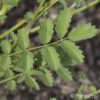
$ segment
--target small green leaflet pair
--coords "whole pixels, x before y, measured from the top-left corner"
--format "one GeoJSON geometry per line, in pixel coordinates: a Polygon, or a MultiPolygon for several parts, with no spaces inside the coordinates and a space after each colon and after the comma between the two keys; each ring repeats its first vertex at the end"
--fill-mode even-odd
{"type": "MultiPolygon", "coordinates": [[[[69,33],[66,37],[66,40],[64,40],[57,45],[60,46],[68,56],[69,56],[75,61],[79,64],[83,62],[84,61],[84,57],[82,53],[84,53],[80,50],[79,46],[78,46],[73,42],[76,42],[82,40],[83,40],[94,37],[96,35],[97,31],[97,30],[94,25],[93,27],[91,24],[82,24],[77,26],[73,29],[69,33]]],[[[58,39],[63,39],[68,31],[69,26],[71,21],[72,16],[72,12],[70,8],[64,8],[63,10],[59,11],[59,13],[56,20],[55,21],[54,23],[51,19],[48,19],[50,18],[45,19],[41,25],[40,26],[39,35],[39,39],[42,44],[46,45],[51,41],[53,34],[54,30],[54,28],[57,34],[58,39]]],[[[41,51],[42,54],[48,64],[48,65],[52,70],[56,71],[58,75],[62,77],[64,80],[69,81],[67,80],[72,80],[72,77],[70,71],[66,68],[64,67],[66,66],[62,66],[60,57],[54,46],[48,46],[44,48],[41,51]]]]}

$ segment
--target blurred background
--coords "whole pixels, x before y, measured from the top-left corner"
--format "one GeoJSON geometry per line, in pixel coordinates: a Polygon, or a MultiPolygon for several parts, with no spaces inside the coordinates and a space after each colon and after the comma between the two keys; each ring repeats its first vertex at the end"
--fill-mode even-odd
{"type": "MultiPolygon", "coordinates": [[[[40,91],[36,91],[33,89],[27,88],[27,87],[23,85],[19,85],[16,91],[11,92],[7,91],[4,87],[4,85],[0,85],[0,100],[49,100],[49,98],[54,97],[58,98],[56,99],[59,100],[74,100],[71,94],[73,94],[77,91],[77,87],[82,83],[86,83],[87,84],[96,86],[97,89],[100,89],[100,36],[100,32],[98,32],[98,35],[94,38],[79,42],[78,45],[80,45],[82,50],[84,51],[85,58],[85,62],[82,64],[74,67],[76,68],[72,70],[74,81],[72,82],[66,82],[62,81],[59,77],[55,76],[55,82],[53,87],[52,88],[48,88],[42,84],[40,83],[41,90],[40,91]],[[82,70],[85,74],[87,78],[87,79],[84,80],[80,79],[78,73],[82,70]]],[[[36,0],[21,0],[21,1],[18,7],[13,9],[7,13],[8,16],[6,20],[0,22],[0,33],[11,27],[17,23],[23,18],[24,14],[28,11],[33,11],[38,7],[38,3],[37,5],[36,0]]],[[[91,22],[93,26],[94,25],[100,29],[100,3],[84,11],[73,16],[72,22],[70,28],[72,28],[78,24],[87,23],[91,22]]],[[[57,15],[57,6],[60,4],[56,4],[48,10],[48,17],[55,19],[57,15]]],[[[37,45],[34,41],[38,40],[37,39],[33,34],[29,37],[33,40],[32,41],[30,45],[35,46],[37,45]]],[[[89,100],[100,100],[100,94],[99,94],[94,98],[90,98],[89,100]]],[[[34,24],[36,25],[40,23],[43,18],[41,18],[34,24]]],[[[89,91],[85,89],[82,91],[87,92],[89,91]]]]}

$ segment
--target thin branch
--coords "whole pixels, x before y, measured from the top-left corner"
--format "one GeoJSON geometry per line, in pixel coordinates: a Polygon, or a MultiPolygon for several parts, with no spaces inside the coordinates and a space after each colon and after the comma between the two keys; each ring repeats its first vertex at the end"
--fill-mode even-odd
{"type": "MultiPolygon", "coordinates": [[[[55,45],[67,39],[68,38],[64,38],[62,39],[61,39],[52,43],[44,45],[31,48],[27,49],[28,50],[30,51],[39,49],[53,45],[55,45]]],[[[9,55],[10,56],[14,56],[22,53],[27,50],[22,50],[24,51],[15,52],[9,55]]]]}
{"type": "Polygon", "coordinates": [[[18,74],[14,76],[0,81],[0,85],[1,84],[5,83],[13,79],[15,79],[24,74],[25,73],[21,73],[19,74],[18,74]]]}
{"type": "MultiPolygon", "coordinates": [[[[11,33],[11,32],[15,30],[21,26],[26,23],[26,20],[22,19],[24,20],[22,20],[18,23],[8,30],[1,34],[0,35],[0,39],[4,38],[6,36],[11,33]]],[[[49,9],[51,6],[55,4],[58,0],[49,0],[51,1],[47,4],[49,4],[47,8],[43,9],[46,10],[49,9]]],[[[38,13],[42,12],[42,9],[40,8],[39,8],[33,13],[36,15],[38,15],[38,13]],[[41,11],[39,10],[41,9],[41,11]],[[38,11],[38,12],[37,13],[37,11],[38,11]]]]}
{"type": "MultiPolygon", "coordinates": [[[[22,21],[7,31],[5,32],[1,35],[0,34],[0,39],[4,37],[10,33],[11,32],[15,30],[26,22],[27,21],[23,20],[22,21]]],[[[80,8],[76,10],[73,14],[76,14],[87,9],[88,8],[100,2],[100,0],[96,0],[91,3],[80,8]]],[[[29,51],[38,49],[42,48],[53,45],[57,44],[67,39],[68,38],[64,38],[64,39],[59,40],[55,42],[51,43],[47,45],[35,47],[34,48],[30,48],[27,50],[31,50],[29,51]]],[[[11,78],[5,79],[1,81],[0,80],[0,84],[2,84],[10,80],[15,79],[20,76],[24,74],[25,73],[21,73],[19,74],[18,74],[11,78]]],[[[56,0],[55,1],[54,3],[54,0],[53,0],[50,2],[50,6],[47,8],[46,9],[46,10],[58,1],[56,0]]],[[[16,52],[9,55],[11,56],[15,56],[13,55],[19,54],[25,51],[20,51],[22,52],[16,52]]],[[[34,32],[38,30],[39,28],[39,26],[35,27],[32,31],[34,32]]]]}
{"type": "MultiPolygon", "coordinates": [[[[73,16],[74,15],[83,11],[84,11],[89,8],[95,5],[100,2],[100,0],[96,0],[87,5],[85,5],[82,7],[77,9],[73,12],[73,16]]],[[[33,34],[31,33],[37,32],[40,28],[39,24],[38,26],[35,27],[31,29],[30,33],[33,34]]],[[[74,5],[75,5],[75,4],[74,3],[74,5]]]]}

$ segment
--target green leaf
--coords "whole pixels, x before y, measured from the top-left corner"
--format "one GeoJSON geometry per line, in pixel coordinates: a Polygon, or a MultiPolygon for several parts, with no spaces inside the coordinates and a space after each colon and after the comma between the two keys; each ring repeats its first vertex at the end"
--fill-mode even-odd
{"type": "Polygon", "coordinates": [[[3,1],[3,5],[12,7],[16,7],[18,4],[20,0],[1,0],[3,1]]]}
{"type": "Polygon", "coordinates": [[[0,58],[0,68],[4,70],[6,70],[10,68],[11,61],[11,57],[10,57],[7,55],[1,55],[0,58]]]}
{"type": "Polygon", "coordinates": [[[25,84],[30,87],[32,88],[36,88],[34,89],[39,90],[40,89],[38,84],[34,78],[30,76],[27,76],[25,79],[25,84]]]}
{"type": "Polygon", "coordinates": [[[41,5],[43,5],[45,1],[46,0],[37,0],[37,2],[41,5]]]}
{"type": "Polygon", "coordinates": [[[42,44],[46,44],[50,42],[52,38],[53,32],[53,24],[51,19],[45,19],[41,25],[40,26],[39,35],[39,39],[42,44]]]}
{"type": "Polygon", "coordinates": [[[81,3],[82,0],[75,0],[76,2],[77,7],[79,7],[81,3]]]}
{"type": "Polygon", "coordinates": [[[50,100],[58,100],[55,98],[50,98],[50,100]]]}
{"type": "Polygon", "coordinates": [[[24,17],[25,20],[30,21],[34,18],[34,14],[31,12],[27,12],[24,17]]]}
{"type": "Polygon", "coordinates": [[[13,78],[14,74],[15,75],[13,71],[14,70],[8,69],[5,74],[5,77],[8,78],[13,78]]]}
{"type": "Polygon", "coordinates": [[[42,71],[42,75],[41,76],[40,75],[41,79],[46,86],[51,87],[53,86],[53,77],[50,71],[45,68],[42,68],[41,71],[42,71]]]}
{"type": "Polygon", "coordinates": [[[33,56],[34,55],[30,52],[27,51],[23,53],[22,56],[22,65],[25,70],[26,71],[30,71],[33,66],[34,61],[33,56]]]}
{"type": "Polygon", "coordinates": [[[86,39],[91,38],[95,36],[96,36],[97,32],[97,28],[96,30],[95,26],[93,26],[90,24],[82,24],[84,25],[79,25],[75,28],[69,33],[68,38],[69,39],[73,41],[77,41],[86,39]]]}
{"type": "Polygon", "coordinates": [[[1,50],[5,53],[9,54],[11,51],[11,45],[9,41],[7,40],[2,40],[0,44],[1,48],[1,50]]]}
{"type": "Polygon", "coordinates": [[[65,0],[57,0],[65,7],[67,7],[67,4],[65,0]]]}
{"type": "Polygon", "coordinates": [[[87,78],[86,74],[82,71],[78,71],[80,72],[77,74],[79,74],[79,78],[83,80],[86,80],[87,78]]]}
{"type": "Polygon", "coordinates": [[[84,94],[81,92],[77,93],[75,96],[75,100],[86,100],[84,98],[84,94]]]}
{"type": "Polygon", "coordinates": [[[21,82],[25,81],[26,75],[22,75],[18,77],[17,82],[17,83],[21,83],[21,82]]]}
{"type": "Polygon", "coordinates": [[[68,55],[59,45],[59,43],[56,47],[56,49],[59,54],[61,61],[62,65],[70,69],[74,68],[75,65],[78,65],[79,62],[78,62],[68,55]]]}
{"type": "MultiPolygon", "coordinates": [[[[19,72],[23,72],[27,69],[25,68],[27,67],[23,66],[23,62],[22,57],[23,53],[13,56],[12,57],[12,62],[14,67],[13,68],[14,71],[19,72]]],[[[19,47],[14,51],[20,52],[19,47]]]]}
{"type": "Polygon", "coordinates": [[[96,92],[97,90],[95,86],[93,85],[92,85],[89,87],[89,91],[92,93],[96,92]]]}
{"type": "Polygon", "coordinates": [[[7,82],[7,89],[10,89],[8,90],[12,91],[16,90],[16,81],[12,80],[11,80],[7,82]]]}
{"type": "Polygon", "coordinates": [[[72,58],[78,62],[81,63],[83,62],[84,57],[82,53],[83,53],[79,48],[79,46],[76,46],[75,43],[73,43],[69,41],[66,40],[62,42],[61,43],[60,45],[61,47],[65,52],[66,53],[72,58]]]}
{"type": "Polygon", "coordinates": [[[56,70],[58,69],[61,64],[60,65],[60,60],[59,56],[54,47],[49,46],[47,47],[42,49],[41,52],[46,61],[51,68],[51,69],[56,70]]]}
{"type": "Polygon", "coordinates": [[[0,70],[0,78],[4,77],[5,73],[4,71],[0,70]]]}
{"type": "Polygon", "coordinates": [[[0,14],[0,21],[5,20],[7,16],[5,15],[0,14]]]}
{"type": "Polygon", "coordinates": [[[25,49],[28,48],[29,44],[29,42],[28,33],[26,29],[23,28],[18,30],[18,36],[17,34],[18,40],[18,45],[21,49],[25,49]]]}
{"type": "Polygon", "coordinates": [[[63,38],[66,33],[67,33],[69,25],[70,25],[71,20],[72,16],[72,12],[71,9],[67,8],[62,10],[61,10],[55,22],[56,28],[56,30],[58,38],[63,38]]]}
{"type": "Polygon", "coordinates": [[[56,72],[63,80],[68,81],[72,81],[72,75],[70,71],[66,68],[62,67],[60,67],[56,72]]]}

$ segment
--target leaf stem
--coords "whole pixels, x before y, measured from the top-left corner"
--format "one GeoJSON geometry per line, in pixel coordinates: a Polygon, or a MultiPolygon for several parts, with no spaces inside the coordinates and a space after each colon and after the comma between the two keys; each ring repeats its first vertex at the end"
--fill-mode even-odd
{"type": "MultiPolygon", "coordinates": [[[[93,6],[94,5],[95,5],[100,2],[100,0],[96,0],[87,5],[85,5],[82,7],[77,9],[73,12],[73,16],[74,15],[83,11],[93,6]]],[[[37,32],[40,28],[40,26],[39,25],[31,29],[30,33],[33,34],[31,33],[37,32]]],[[[76,4],[72,5],[75,6],[75,5],[76,4]]],[[[72,8],[72,7],[71,6],[71,8],[72,8]]]]}
{"type": "MultiPolygon", "coordinates": [[[[11,32],[15,30],[26,22],[27,21],[23,20],[17,24],[7,31],[0,35],[0,39],[2,39],[3,38],[11,32]]],[[[96,0],[91,3],[80,8],[76,10],[73,14],[76,14],[87,9],[88,8],[100,2],[100,0],[96,0]]],[[[68,38],[64,38],[62,39],[57,41],[49,44],[47,45],[40,46],[27,49],[31,51],[32,50],[40,49],[45,47],[57,44],[67,39],[68,38]]],[[[2,84],[8,81],[16,78],[24,74],[25,73],[22,73],[18,74],[10,78],[2,80],[1,82],[0,80],[0,84],[2,84]]],[[[50,5],[44,10],[46,10],[58,1],[59,0],[51,0],[50,5]]],[[[34,28],[30,31],[32,32],[36,32],[40,27],[38,26],[34,28]]],[[[16,52],[9,55],[11,56],[15,56],[13,55],[19,54],[25,51],[25,50],[20,52],[16,52]]],[[[100,91],[99,90],[99,92],[100,92],[100,91]]]]}
{"type": "Polygon", "coordinates": [[[85,99],[89,99],[90,97],[95,96],[95,95],[100,93],[100,90],[97,90],[97,91],[86,96],[85,99]]]}
{"type": "Polygon", "coordinates": [[[8,78],[5,79],[0,81],[0,85],[1,84],[5,83],[13,79],[15,79],[20,76],[24,74],[25,73],[22,73],[18,74],[12,77],[8,78]]]}
{"type": "Polygon", "coordinates": [[[96,0],[92,2],[88,4],[87,4],[84,6],[76,10],[73,14],[76,14],[87,9],[88,8],[89,8],[95,5],[100,2],[100,0],[96,0]]]}
{"type": "MultiPolygon", "coordinates": [[[[28,50],[30,51],[40,49],[48,46],[55,45],[67,39],[68,38],[64,38],[62,39],[61,39],[57,41],[53,42],[49,44],[44,45],[31,48],[27,49],[28,50]]],[[[24,51],[15,52],[9,55],[10,56],[14,56],[24,52],[25,51],[27,50],[22,50],[24,51]]]]}
{"type": "MultiPolygon", "coordinates": [[[[13,27],[1,34],[0,34],[0,39],[4,38],[6,36],[11,33],[12,31],[16,30],[18,28],[21,26],[26,23],[26,20],[23,19],[23,20],[20,21],[20,22],[15,25],[13,27]]],[[[50,2],[48,3],[48,7],[43,10],[46,10],[51,7],[51,6],[54,5],[58,0],[50,0],[50,2]]],[[[38,13],[42,12],[43,9],[41,9],[42,7],[41,8],[40,7],[34,12],[35,15],[38,15],[38,13]],[[37,11],[39,11],[37,12],[37,11]],[[41,10],[40,9],[41,9],[41,10]]]]}
{"type": "MultiPolygon", "coordinates": [[[[1,34],[0,35],[0,39],[4,38],[6,36],[11,33],[11,32],[15,30],[21,26],[26,23],[26,19],[25,21],[24,19],[18,23],[8,30],[1,34]]],[[[75,10],[73,14],[76,14],[87,9],[88,8],[94,5],[95,5],[100,2],[100,0],[96,0],[94,1],[89,4],[77,9],[78,10],[75,10]]],[[[57,3],[58,0],[52,0],[49,2],[49,6],[46,8],[44,9],[46,10],[56,3],[57,3]]],[[[32,31],[35,32],[39,29],[38,27],[35,31],[32,31]]],[[[32,30],[34,30],[33,28],[32,30]]],[[[31,32],[31,33],[32,33],[32,32],[31,32]]]]}
{"type": "MultiPolygon", "coordinates": [[[[51,43],[47,45],[40,46],[27,49],[28,51],[29,49],[29,51],[43,48],[49,46],[57,44],[67,39],[68,38],[64,38],[62,39],[61,39],[55,42],[51,43]]],[[[18,74],[10,78],[5,79],[0,81],[0,84],[6,83],[6,82],[11,80],[14,79],[15,79],[24,74],[26,73],[24,72],[19,74],[18,74]]],[[[27,50],[24,50],[22,51],[13,53],[8,56],[13,56],[21,53],[27,50]]]]}

